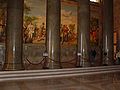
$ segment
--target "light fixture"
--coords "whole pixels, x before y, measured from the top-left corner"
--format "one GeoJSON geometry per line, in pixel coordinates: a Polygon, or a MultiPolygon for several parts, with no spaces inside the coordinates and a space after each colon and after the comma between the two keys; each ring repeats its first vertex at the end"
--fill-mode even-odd
{"type": "Polygon", "coordinates": [[[92,2],[99,2],[101,0],[89,0],[92,2]]]}

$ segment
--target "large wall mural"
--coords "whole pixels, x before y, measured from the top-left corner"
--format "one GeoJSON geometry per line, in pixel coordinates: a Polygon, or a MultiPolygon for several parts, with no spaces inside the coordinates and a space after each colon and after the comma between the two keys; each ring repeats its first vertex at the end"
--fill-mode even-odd
{"type": "Polygon", "coordinates": [[[24,18],[23,33],[24,31],[23,39],[24,43],[44,43],[45,41],[46,24],[46,0],[25,0],[24,3],[24,18]]]}
{"type": "Polygon", "coordinates": [[[91,17],[90,20],[90,44],[93,45],[98,45],[99,43],[99,19],[94,17],[91,17]]]}
{"type": "Polygon", "coordinates": [[[101,4],[99,3],[92,3],[91,1],[90,8],[90,50],[91,48],[90,53],[90,57],[91,65],[96,66],[98,66],[102,64],[101,59],[102,61],[102,51],[103,53],[102,48],[103,44],[102,40],[103,40],[102,36],[103,32],[102,34],[103,30],[102,32],[102,25],[103,27],[102,23],[103,25],[102,20],[102,11],[101,4]],[[95,59],[93,62],[93,53],[96,52],[95,59]]]}
{"type": "Polygon", "coordinates": [[[5,33],[6,21],[6,7],[2,7],[1,5],[0,10],[0,42],[3,43],[5,42],[5,33]]]}
{"type": "Polygon", "coordinates": [[[61,35],[60,33],[61,37],[60,35],[61,39],[61,45],[67,45],[76,44],[77,42],[77,2],[71,1],[62,0],[61,5],[61,30],[60,28],[61,35]]]}
{"type": "MultiPolygon", "coordinates": [[[[72,61],[71,63],[70,65],[70,62],[68,66],[71,65],[69,66],[74,66],[74,64],[72,64],[74,62],[75,62],[76,53],[77,37],[77,2],[76,2],[72,0],[62,0],[61,5],[61,27],[60,31],[61,35],[60,33],[61,41],[61,61],[65,62],[63,61],[67,61],[66,62],[72,61]]],[[[64,62],[63,66],[65,64],[64,62]]]]}
{"type": "Polygon", "coordinates": [[[102,37],[101,39],[102,33],[102,12],[101,7],[99,3],[91,3],[90,8],[91,13],[90,14],[90,42],[91,46],[97,46],[101,43],[102,37]]]}

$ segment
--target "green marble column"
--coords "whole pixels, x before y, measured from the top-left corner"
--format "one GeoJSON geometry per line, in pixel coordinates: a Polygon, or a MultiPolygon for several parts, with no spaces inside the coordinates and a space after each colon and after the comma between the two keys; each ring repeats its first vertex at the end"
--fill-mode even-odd
{"type": "Polygon", "coordinates": [[[6,32],[6,48],[5,63],[3,69],[4,70],[21,70],[23,69],[22,54],[22,35],[23,19],[23,12],[24,0],[7,0],[7,17],[6,32]]]}
{"type": "Polygon", "coordinates": [[[89,2],[91,1],[87,0],[79,0],[78,15],[78,39],[77,54],[78,58],[77,59],[77,66],[79,66],[86,67],[90,65],[89,62],[89,45],[90,47],[89,43],[90,39],[88,38],[90,38],[89,34],[89,30],[90,18],[90,9],[89,2]]]}
{"type": "Polygon", "coordinates": [[[103,0],[103,65],[109,65],[113,64],[113,30],[114,32],[113,25],[113,0],[103,0]]]}
{"type": "Polygon", "coordinates": [[[117,46],[116,51],[118,52],[120,49],[120,30],[118,30],[120,29],[116,30],[117,36],[117,46]]]}
{"type": "Polygon", "coordinates": [[[46,20],[47,24],[46,22],[47,28],[46,26],[47,30],[47,48],[48,56],[47,67],[52,69],[59,68],[61,67],[60,60],[60,16],[61,8],[61,4],[60,0],[47,0],[47,16],[46,18],[47,22],[46,20]]]}

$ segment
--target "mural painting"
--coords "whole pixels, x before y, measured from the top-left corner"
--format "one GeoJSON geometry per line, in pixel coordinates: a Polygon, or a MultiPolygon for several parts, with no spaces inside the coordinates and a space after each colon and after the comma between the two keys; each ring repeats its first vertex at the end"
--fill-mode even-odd
{"type": "Polygon", "coordinates": [[[96,18],[91,17],[90,20],[90,41],[91,45],[98,45],[99,41],[99,20],[96,18]]]}
{"type": "Polygon", "coordinates": [[[61,45],[64,45],[62,46],[66,45],[77,44],[77,2],[70,1],[62,0],[61,5],[61,27],[60,31],[61,45]]]}
{"type": "Polygon", "coordinates": [[[102,34],[102,12],[101,7],[99,3],[92,3],[91,1],[90,8],[90,45],[93,46],[99,46],[100,43],[101,45],[102,36],[101,38],[102,34]]]}
{"type": "Polygon", "coordinates": [[[0,9],[0,42],[3,43],[5,42],[5,32],[6,20],[6,7],[3,8],[2,6],[0,9]]]}
{"type": "MultiPolygon", "coordinates": [[[[77,9],[77,7],[78,3],[72,0],[62,0],[61,5],[61,26],[60,30],[61,46],[61,61],[66,62],[72,61],[72,63],[75,61],[76,53],[76,51],[77,47],[76,49],[77,41],[77,12],[78,14],[77,9]]],[[[75,66],[73,65],[75,64],[70,64],[67,66],[71,65],[69,66],[75,66]]]]}
{"type": "Polygon", "coordinates": [[[23,35],[23,42],[26,43],[45,43],[45,39],[46,25],[46,0],[25,0],[24,3],[24,17],[23,32],[24,32],[23,35]]]}

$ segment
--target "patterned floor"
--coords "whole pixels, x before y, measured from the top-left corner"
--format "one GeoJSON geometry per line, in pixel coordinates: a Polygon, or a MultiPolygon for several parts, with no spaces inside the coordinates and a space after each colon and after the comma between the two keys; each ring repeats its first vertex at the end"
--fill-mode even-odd
{"type": "Polygon", "coordinates": [[[111,73],[103,74],[89,75],[83,76],[69,77],[55,78],[47,79],[31,80],[15,81],[4,82],[0,82],[0,90],[120,90],[120,73],[118,72],[116,73],[111,73]]]}

